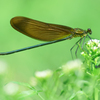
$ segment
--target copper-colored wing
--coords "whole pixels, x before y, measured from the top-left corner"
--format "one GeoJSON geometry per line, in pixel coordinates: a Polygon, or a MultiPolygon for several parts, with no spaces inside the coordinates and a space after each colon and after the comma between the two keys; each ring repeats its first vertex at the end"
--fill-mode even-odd
{"type": "Polygon", "coordinates": [[[12,17],[10,24],[11,22],[12,27],[18,31],[30,37],[41,40],[46,41],[51,41],[60,39],[68,36],[71,35],[72,31],[73,33],[73,29],[69,27],[61,25],[51,24],[46,23],[38,21],[24,17],[14,17],[13,19],[12,17]]]}

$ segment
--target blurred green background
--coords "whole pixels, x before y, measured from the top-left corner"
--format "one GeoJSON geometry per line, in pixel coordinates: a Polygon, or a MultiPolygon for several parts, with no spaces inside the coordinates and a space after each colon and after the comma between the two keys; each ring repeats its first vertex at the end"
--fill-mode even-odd
{"type": "MultiPolygon", "coordinates": [[[[18,49],[29,46],[35,45],[41,43],[42,43],[42,41],[36,40],[26,36],[13,29],[10,24],[10,19],[16,16],[23,16],[48,23],[58,24],[63,25],[69,26],[75,28],[81,28],[87,30],[85,29],[90,28],[92,29],[92,33],[91,38],[95,38],[100,39],[100,0],[7,0],[0,0],[0,48],[0,52],[4,52],[18,49]]],[[[0,60],[6,62],[8,66],[8,68],[6,76],[6,82],[11,81],[16,81],[27,82],[31,76],[33,76],[35,71],[38,71],[48,69],[56,69],[67,62],[67,61],[72,60],[70,49],[79,38],[75,38],[71,40],[68,40],[53,44],[46,46],[40,47],[35,49],[29,50],[22,52],[4,56],[0,56],[0,60]]],[[[74,51],[73,49],[73,53],[74,55],[74,51]]]]}

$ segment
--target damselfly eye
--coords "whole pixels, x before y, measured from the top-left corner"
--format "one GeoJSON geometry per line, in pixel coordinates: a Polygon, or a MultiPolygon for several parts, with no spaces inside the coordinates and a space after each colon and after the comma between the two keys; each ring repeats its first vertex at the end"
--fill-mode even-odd
{"type": "Polygon", "coordinates": [[[87,28],[87,33],[92,34],[92,32],[90,28],[88,30],[87,28]]]}

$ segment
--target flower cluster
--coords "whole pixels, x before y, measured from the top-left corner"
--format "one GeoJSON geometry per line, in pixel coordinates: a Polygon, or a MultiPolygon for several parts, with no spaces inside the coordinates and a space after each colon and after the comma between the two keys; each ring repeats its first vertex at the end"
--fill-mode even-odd
{"type": "Polygon", "coordinates": [[[86,43],[86,45],[87,51],[82,51],[81,53],[82,57],[83,55],[86,60],[91,62],[95,65],[99,65],[100,63],[99,61],[100,57],[100,40],[94,39],[90,40],[86,43]]]}

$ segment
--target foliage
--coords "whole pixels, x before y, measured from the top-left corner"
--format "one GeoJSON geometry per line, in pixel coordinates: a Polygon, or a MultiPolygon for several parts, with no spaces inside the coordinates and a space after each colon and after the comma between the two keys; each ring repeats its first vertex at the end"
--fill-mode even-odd
{"type": "MultiPolygon", "coordinates": [[[[7,83],[4,87],[6,88],[0,90],[3,95],[2,94],[2,98],[6,98],[9,100],[34,100],[32,99],[39,100],[99,100],[100,96],[100,72],[99,65],[100,63],[98,59],[99,57],[99,47],[100,41],[98,40],[90,40],[87,44],[86,42],[87,51],[81,50],[84,52],[80,53],[84,56],[86,63],[85,65],[81,60],[77,59],[72,61],[67,62],[66,64],[59,68],[55,71],[50,70],[40,71],[36,72],[34,76],[30,79],[29,83],[13,82],[12,83],[10,90],[11,88],[11,90],[17,86],[15,85],[12,87],[13,84],[17,84],[20,88],[20,91],[18,88],[17,91],[11,94],[10,94],[6,92],[7,90],[7,83]],[[21,89],[21,87],[24,87],[24,89],[21,89]],[[12,98],[14,99],[11,99],[12,98]]],[[[2,80],[4,79],[1,76],[2,80]]],[[[3,86],[1,85],[2,88],[3,86]]],[[[8,87],[10,86],[9,84],[8,87]]]]}

